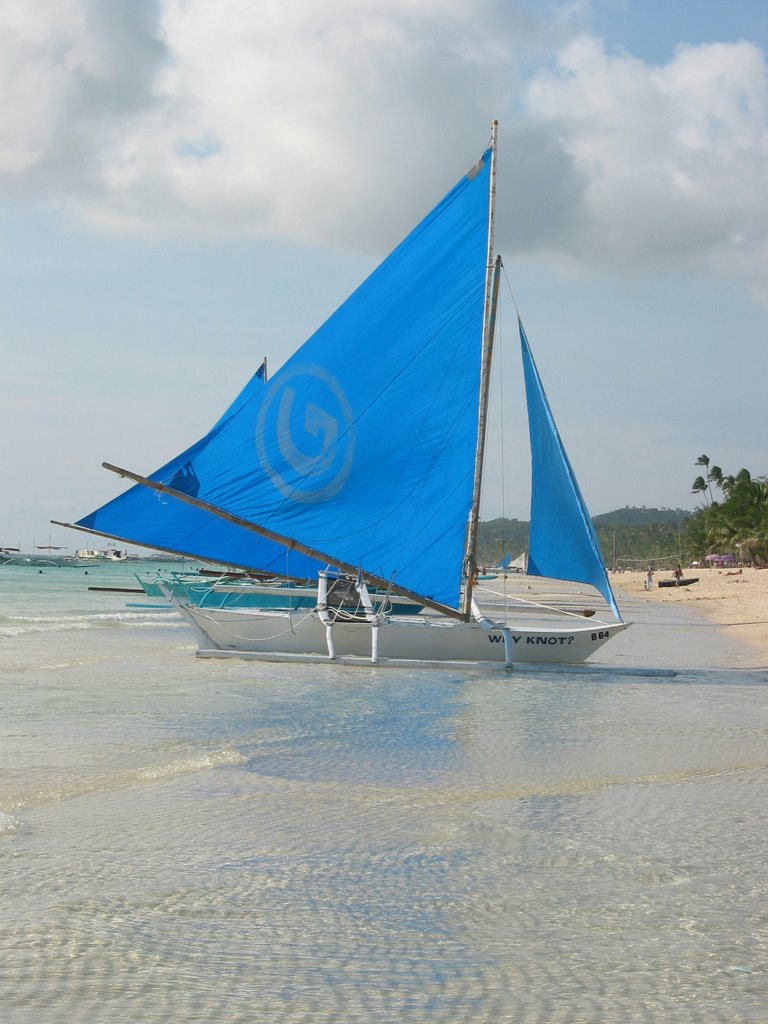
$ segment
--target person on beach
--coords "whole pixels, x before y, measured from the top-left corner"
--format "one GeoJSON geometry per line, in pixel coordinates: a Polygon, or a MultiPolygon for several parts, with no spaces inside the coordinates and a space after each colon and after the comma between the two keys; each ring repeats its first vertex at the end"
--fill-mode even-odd
{"type": "Polygon", "coordinates": [[[649,565],[647,571],[645,586],[645,590],[653,590],[653,570],[651,565],[649,565]]]}
{"type": "Polygon", "coordinates": [[[675,586],[679,586],[681,580],[683,576],[683,572],[682,568],[680,564],[678,564],[673,573],[675,580],[675,586]]]}

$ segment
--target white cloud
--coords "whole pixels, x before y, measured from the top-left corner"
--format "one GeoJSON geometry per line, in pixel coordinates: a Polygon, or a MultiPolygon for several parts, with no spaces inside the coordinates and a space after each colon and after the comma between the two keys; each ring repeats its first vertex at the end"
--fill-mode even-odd
{"type": "MultiPolygon", "coordinates": [[[[17,115],[7,110],[0,118],[0,187],[51,197],[110,230],[261,235],[311,242],[342,241],[356,233],[389,231],[399,188],[420,180],[424,195],[407,198],[419,212],[481,146],[497,101],[487,97],[488,83],[511,74],[512,58],[504,33],[489,32],[483,9],[494,1],[469,4],[466,0],[347,0],[244,3],[240,0],[166,0],[121,6],[122,23],[109,22],[98,0],[39,0],[30,16],[23,0],[10,0],[0,18],[0,54],[5,94],[20,96],[17,115]],[[437,186],[431,168],[446,166],[437,186]]],[[[507,10],[497,25],[515,25],[518,39],[531,32],[526,22],[507,10]]]]}
{"type": "Polygon", "coordinates": [[[766,195],[768,156],[768,79],[764,52],[749,43],[680,47],[666,66],[649,65],[623,52],[610,55],[598,40],[583,35],[561,46],[575,8],[565,3],[548,25],[503,0],[291,0],[217,0],[136,0],[128,5],[97,0],[5,0],[0,15],[0,89],[16,101],[0,110],[0,190],[44,197],[111,231],[261,236],[313,243],[366,243],[376,250],[412,222],[482,146],[490,117],[502,119],[504,201],[499,236],[508,251],[513,247],[615,268],[707,267],[740,275],[759,287],[768,259],[766,195]],[[521,71],[536,59],[538,68],[526,86],[521,71]],[[547,46],[549,67],[540,68],[547,46]]]}
{"type": "Polygon", "coordinates": [[[4,98],[0,113],[0,187],[7,193],[37,194],[69,200],[76,194],[99,186],[102,164],[109,159],[110,145],[152,101],[152,79],[165,51],[153,20],[154,0],[135,0],[130,7],[91,0],[5,0],[0,11],[0,89],[4,98]]]}
{"type": "Polygon", "coordinates": [[[573,255],[602,265],[661,268],[701,266],[740,273],[764,285],[768,251],[768,72],[763,51],[748,42],[679,48],[670,62],[662,67],[650,66],[624,53],[609,57],[600,41],[582,36],[562,50],[554,70],[539,72],[528,88],[525,110],[534,124],[554,138],[571,161],[574,180],[582,183],[579,210],[556,241],[573,255]]]}

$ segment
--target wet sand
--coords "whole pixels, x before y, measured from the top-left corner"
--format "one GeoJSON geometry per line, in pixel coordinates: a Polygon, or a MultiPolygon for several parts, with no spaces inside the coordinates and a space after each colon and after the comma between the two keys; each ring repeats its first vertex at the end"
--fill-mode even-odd
{"type": "Polygon", "coordinates": [[[644,600],[673,608],[686,609],[715,623],[723,633],[748,646],[754,651],[754,667],[768,667],[768,569],[704,569],[686,570],[685,578],[698,577],[698,582],[682,587],[658,587],[658,581],[673,579],[671,571],[659,571],[653,574],[653,590],[645,590],[646,572],[623,571],[611,574],[611,583],[621,604],[622,597],[633,601],[644,600]]]}

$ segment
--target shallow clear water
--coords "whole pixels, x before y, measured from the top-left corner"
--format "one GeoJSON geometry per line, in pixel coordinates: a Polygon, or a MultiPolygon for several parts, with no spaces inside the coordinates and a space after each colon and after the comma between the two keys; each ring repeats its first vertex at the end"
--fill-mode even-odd
{"type": "Polygon", "coordinates": [[[125,565],[95,571],[0,569],[0,1016],[15,1022],[453,1022],[761,1021],[768,1003],[768,893],[765,806],[768,795],[768,673],[739,671],[740,647],[687,616],[640,602],[628,614],[637,624],[601,652],[602,662],[579,671],[452,672],[293,666],[195,660],[190,633],[171,611],[125,607],[139,596],[87,590],[88,585],[132,585],[125,565]]]}

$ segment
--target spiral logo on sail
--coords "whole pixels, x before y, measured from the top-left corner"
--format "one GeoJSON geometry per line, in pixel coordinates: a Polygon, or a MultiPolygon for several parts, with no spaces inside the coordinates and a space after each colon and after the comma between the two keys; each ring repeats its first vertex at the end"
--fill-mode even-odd
{"type": "Polygon", "coordinates": [[[306,503],[326,500],[339,492],[348,478],[351,469],[355,444],[352,411],[344,393],[335,379],[321,367],[303,366],[283,373],[274,381],[262,404],[257,421],[255,437],[257,453],[262,467],[280,492],[293,500],[306,503]]]}

